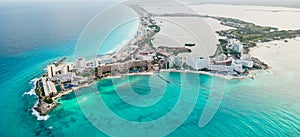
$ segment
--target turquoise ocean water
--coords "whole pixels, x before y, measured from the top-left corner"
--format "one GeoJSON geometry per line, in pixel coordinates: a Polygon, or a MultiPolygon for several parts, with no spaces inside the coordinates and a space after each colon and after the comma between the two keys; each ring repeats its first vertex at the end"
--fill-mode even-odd
{"type": "MultiPolygon", "coordinates": [[[[8,3],[0,5],[0,81],[0,109],[0,136],[7,137],[28,136],[106,136],[87,120],[94,117],[85,117],[78,104],[87,105],[97,98],[101,96],[110,109],[117,115],[128,120],[140,122],[150,121],[161,117],[168,113],[174,106],[180,93],[180,73],[161,73],[163,77],[171,80],[166,89],[163,98],[155,105],[148,108],[135,107],[125,103],[116,95],[116,89],[130,84],[137,94],[145,95],[150,92],[150,87],[147,83],[151,77],[147,76],[130,76],[130,83],[124,79],[114,79],[119,84],[113,85],[111,80],[104,80],[96,83],[100,94],[86,93],[84,88],[81,92],[84,94],[76,97],[74,93],[64,97],[58,101],[62,104],[49,114],[49,118],[45,121],[38,121],[36,117],[32,115],[31,109],[37,100],[36,96],[22,95],[32,89],[32,79],[40,77],[44,72],[44,67],[51,62],[65,56],[72,56],[78,38],[87,23],[100,11],[107,5],[103,4],[87,3],[68,4],[38,3],[8,3]]],[[[227,82],[221,106],[212,120],[206,127],[198,128],[198,122],[209,94],[212,80],[223,80],[218,78],[202,75],[191,74],[187,74],[188,81],[199,82],[199,93],[197,103],[192,113],[182,125],[168,136],[300,136],[300,86],[296,77],[292,77],[293,72],[287,71],[279,76],[264,72],[258,74],[255,80],[231,80],[227,82]]],[[[134,24],[126,26],[118,32],[119,36],[117,40],[109,38],[115,45],[119,45],[128,35],[128,27],[133,28],[134,24]]],[[[162,80],[155,79],[154,86],[161,86],[162,80]]],[[[181,92],[191,92],[188,87],[181,92]]]]}

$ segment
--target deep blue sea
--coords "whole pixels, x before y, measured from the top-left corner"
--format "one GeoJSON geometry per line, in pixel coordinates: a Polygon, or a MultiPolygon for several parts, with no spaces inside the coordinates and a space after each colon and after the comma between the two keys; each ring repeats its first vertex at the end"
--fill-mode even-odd
{"type": "MultiPolygon", "coordinates": [[[[98,114],[102,108],[93,107],[98,98],[102,98],[108,108],[117,116],[130,121],[141,122],[146,122],[161,118],[173,109],[180,97],[181,92],[192,94],[197,93],[195,106],[182,125],[167,136],[253,136],[300,136],[300,86],[297,77],[291,77],[292,72],[286,71],[279,76],[264,72],[259,73],[254,80],[250,79],[242,80],[227,80],[222,101],[220,107],[211,121],[205,126],[200,128],[198,125],[199,119],[209,96],[212,83],[225,81],[224,79],[203,75],[193,74],[165,73],[159,74],[171,82],[167,84],[156,76],[132,76],[119,79],[98,81],[96,85],[99,95],[84,89],[75,94],[68,95],[58,101],[62,104],[50,113],[47,120],[39,120],[33,115],[31,109],[37,101],[37,96],[23,94],[30,91],[33,87],[32,80],[39,77],[45,72],[44,68],[50,63],[64,57],[72,57],[77,41],[88,22],[98,13],[110,4],[103,3],[1,3],[0,8],[0,98],[0,136],[5,137],[64,136],[77,137],[86,136],[107,136],[93,125],[91,121],[97,122],[98,114]],[[126,89],[130,85],[138,95],[146,95],[152,92],[156,93],[149,97],[149,102],[155,100],[160,94],[159,89],[164,91],[163,97],[154,105],[150,107],[137,107],[127,104],[118,96],[118,92],[126,89]],[[85,113],[81,110],[87,110],[91,113],[85,113]],[[151,87],[159,87],[152,90],[151,87]],[[185,79],[180,80],[184,75],[185,79]]],[[[116,33],[105,42],[111,44],[113,49],[127,39],[129,34],[128,30],[134,29],[135,23],[127,25],[116,33]]],[[[178,121],[170,121],[159,125],[166,128],[178,121]]],[[[113,123],[104,124],[108,129],[114,129],[113,123]]],[[[123,136],[122,132],[121,129],[117,136],[123,136]]],[[[185,100],[188,105],[191,101],[185,100]]],[[[103,112],[101,116],[109,113],[103,112]]]]}

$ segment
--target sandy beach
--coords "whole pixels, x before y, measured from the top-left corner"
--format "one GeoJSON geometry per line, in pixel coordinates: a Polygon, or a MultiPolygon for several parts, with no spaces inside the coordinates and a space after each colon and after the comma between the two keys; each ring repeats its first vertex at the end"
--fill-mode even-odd
{"type": "MultiPolygon", "coordinates": [[[[218,40],[220,37],[214,32],[221,30],[233,29],[232,28],[221,25],[219,21],[212,19],[208,18],[190,17],[156,17],[156,20],[161,28],[161,32],[158,33],[154,38],[153,43],[155,47],[163,46],[172,47],[181,47],[188,43],[196,44],[196,46],[190,48],[193,52],[189,54],[182,54],[181,56],[206,57],[214,54],[217,48],[216,44],[219,44],[218,40]]],[[[141,3],[142,7],[149,12],[155,14],[170,14],[179,13],[198,14],[197,11],[186,5],[182,5],[174,3],[170,4],[165,4],[163,3],[159,5],[149,2],[151,3],[141,3]],[[176,9],[180,7],[180,12],[176,9]]]]}
{"type": "Polygon", "coordinates": [[[156,21],[163,22],[159,24],[161,28],[161,32],[158,33],[154,38],[153,43],[155,47],[163,46],[172,47],[183,47],[185,44],[192,43],[197,45],[189,48],[193,51],[189,55],[194,57],[198,56],[205,57],[212,55],[215,53],[217,47],[216,45],[218,42],[218,36],[213,32],[215,32],[203,18],[189,17],[160,17],[156,19],[158,20],[156,21]]]}
{"type": "MultiPolygon", "coordinates": [[[[188,8],[184,8],[179,13],[188,13],[192,14],[196,12],[201,15],[220,16],[234,18],[264,26],[276,27],[280,29],[295,30],[300,28],[300,9],[293,8],[277,7],[255,6],[208,4],[202,5],[190,5],[188,6],[194,10],[188,8]]],[[[251,53],[255,57],[259,58],[271,66],[280,66],[289,69],[299,70],[300,66],[295,63],[297,58],[299,58],[300,48],[300,37],[287,42],[281,41],[275,41],[267,43],[259,43],[257,47],[253,49],[251,53]]],[[[206,32],[214,32],[220,30],[232,29],[232,28],[221,25],[219,21],[212,19],[206,19],[194,17],[163,17],[162,20],[170,20],[183,25],[200,39],[200,42],[205,46],[200,46],[192,47],[192,56],[204,56],[208,54],[213,54],[216,49],[215,43],[216,45],[218,42],[219,36],[215,34],[214,36],[206,32]],[[209,28],[205,27],[209,26],[209,28]]],[[[170,22],[163,22],[161,25],[162,29],[161,33],[156,36],[154,40],[154,46],[166,46],[169,42],[172,47],[172,45],[183,45],[184,42],[194,42],[193,40],[184,30],[170,22]]],[[[166,5],[156,7],[152,5],[146,5],[143,7],[153,13],[174,13],[174,10],[172,10],[166,5]]]]}
{"type": "MultiPolygon", "coordinates": [[[[293,30],[300,29],[299,19],[300,15],[300,9],[293,8],[277,7],[253,6],[209,4],[199,5],[189,5],[189,7],[183,7],[180,11],[172,10],[172,8],[180,7],[176,4],[171,6],[166,4],[156,5],[147,3],[142,6],[149,12],[156,14],[168,13],[172,14],[177,13],[181,13],[196,14],[214,16],[226,17],[238,19],[245,21],[254,23],[258,25],[274,27],[287,30],[293,30]]],[[[210,33],[215,31],[233,29],[229,27],[221,25],[219,21],[210,18],[188,17],[158,17],[157,19],[161,27],[161,32],[155,36],[153,43],[155,47],[161,46],[178,47],[182,46],[186,43],[195,43],[197,46],[191,48],[192,50],[191,56],[206,56],[214,54],[219,37],[216,33],[210,33]],[[198,41],[194,39],[195,36],[198,40],[198,41]]],[[[279,74],[285,76],[283,73],[290,73],[289,75],[294,77],[300,75],[300,73],[295,75],[294,74],[300,67],[296,62],[299,57],[300,49],[300,38],[289,40],[287,43],[283,41],[275,41],[267,43],[259,43],[257,47],[253,48],[250,54],[262,60],[271,66],[272,70],[279,74]]],[[[256,71],[252,73],[255,75],[256,71]]],[[[203,71],[198,73],[204,73],[203,71]]]]}
{"type": "MultiPolygon", "coordinates": [[[[206,4],[204,5],[191,5],[192,8],[197,11],[201,14],[213,16],[218,16],[234,18],[254,23],[259,25],[266,26],[276,27],[280,29],[293,30],[300,29],[300,9],[293,8],[277,7],[255,6],[228,5],[222,5],[206,4]]],[[[271,66],[270,73],[274,75],[279,76],[283,78],[287,78],[287,76],[295,81],[295,77],[300,77],[300,65],[297,63],[300,56],[300,38],[295,39],[288,39],[288,42],[284,42],[284,40],[268,42],[269,43],[258,43],[258,46],[252,49],[250,54],[260,59],[271,66]]],[[[221,27],[217,25],[215,30],[222,29],[221,27]]]]}
{"type": "Polygon", "coordinates": [[[140,72],[138,73],[131,73],[123,74],[115,76],[110,76],[103,78],[106,79],[116,79],[121,78],[125,76],[151,76],[155,73],[151,72],[140,72]]]}
{"type": "Polygon", "coordinates": [[[262,60],[271,66],[272,69],[270,71],[271,74],[277,76],[281,77],[286,79],[289,78],[292,80],[296,80],[297,77],[300,77],[300,65],[298,64],[300,55],[299,56],[300,50],[300,38],[295,38],[297,39],[289,39],[287,43],[283,41],[276,41],[265,43],[261,43],[256,47],[251,50],[251,54],[255,57],[256,57],[262,60]]]}
{"type": "Polygon", "coordinates": [[[246,76],[240,76],[226,75],[215,73],[208,72],[202,71],[185,70],[177,70],[173,69],[169,69],[167,70],[159,70],[162,72],[173,72],[184,73],[188,73],[199,74],[212,76],[217,77],[223,78],[228,80],[235,79],[244,79],[248,77],[246,76]]]}
{"type": "Polygon", "coordinates": [[[254,23],[259,25],[266,26],[275,27],[281,29],[300,29],[300,23],[299,25],[300,17],[300,9],[293,8],[277,7],[255,6],[230,5],[209,4],[205,4],[203,5],[190,5],[191,9],[192,8],[200,14],[214,16],[218,16],[234,18],[254,23]]]}
{"type": "Polygon", "coordinates": [[[163,46],[174,47],[181,47],[185,45],[183,44],[189,43],[193,43],[197,46],[191,47],[192,53],[188,55],[195,57],[205,57],[210,56],[214,54],[217,48],[217,44],[219,43],[218,39],[222,38],[214,32],[222,30],[234,29],[233,28],[221,25],[220,21],[213,19],[209,18],[187,17],[160,17],[156,20],[163,23],[159,24],[161,28],[161,32],[156,35],[153,41],[155,47],[163,46]]]}
{"type": "MultiPolygon", "coordinates": [[[[280,29],[299,29],[300,27],[299,21],[300,13],[300,9],[290,8],[276,7],[254,6],[228,5],[219,5],[211,4],[197,5],[193,5],[183,6],[180,11],[173,9],[180,7],[180,4],[174,4],[170,5],[166,4],[157,5],[149,3],[143,3],[142,7],[146,9],[148,12],[156,14],[164,14],[168,13],[170,14],[179,13],[198,14],[202,15],[219,16],[240,19],[245,21],[254,23],[259,25],[266,26],[276,27],[280,29]]],[[[219,36],[213,32],[221,30],[233,29],[232,28],[221,25],[219,21],[212,19],[208,18],[192,17],[156,17],[157,21],[161,28],[161,32],[157,34],[154,38],[153,42],[155,47],[163,46],[174,47],[180,47],[187,43],[194,43],[198,46],[191,47],[192,51],[191,56],[199,56],[204,57],[212,55],[215,53],[217,47],[219,36]]],[[[183,54],[180,56],[187,56],[187,54],[183,54]]]]}

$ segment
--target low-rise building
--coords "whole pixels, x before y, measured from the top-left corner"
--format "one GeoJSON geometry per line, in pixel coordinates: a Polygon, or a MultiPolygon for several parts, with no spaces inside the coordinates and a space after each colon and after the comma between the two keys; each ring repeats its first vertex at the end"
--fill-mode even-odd
{"type": "Polygon", "coordinates": [[[240,61],[233,60],[232,63],[233,68],[234,66],[234,70],[241,73],[244,72],[242,64],[240,61]]]}
{"type": "Polygon", "coordinates": [[[152,69],[151,62],[146,60],[133,60],[123,63],[116,63],[112,64],[102,65],[97,68],[97,72],[96,76],[99,78],[102,78],[108,76],[114,76],[126,73],[136,72],[151,71],[152,69]]]}
{"type": "Polygon", "coordinates": [[[74,76],[73,75],[71,84],[77,86],[81,85],[82,84],[88,83],[89,81],[90,80],[86,77],[78,76],[74,76]]]}
{"type": "Polygon", "coordinates": [[[179,57],[176,57],[174,61],[174,67],[177,68],[182,68],[183,66],[183,58],[179,57]]]}
{"type": "Polygon", "coordinates": [[[72,78],[74,74],[70,73],[63,75],[62,74],[54,76],[55,77],[49,78],[53,81],[58,81],[62,83],[65,83],[73,81],[72,80],[72,78]]]}
{"type": "Polygon", "coordinates": [[[86,59],[82,58],[78,58],[80,59],[76,59],[75,63],[75,67],[78,68],[82,68],[86,66],[86,59]]]}
{"type": "Polygon", "coordinates": [[[48,80],[46,79],[48,78],[43,77],[42,80],[43,90],[46,97],[48,97],[48,96],[57,94],[57,91],[55,86],[54,83],[48,80]]]}
{"type": "Polygon", "coordinates": [[[243,67],[252,68],[254,64],[255,63],[251,60],[244,60],[238,59],[234,61],[238,64],[242,64],[243,67]]]}
{"type": "Polygon", "coordinates": [[[212,71],[225,72],[233,72],[234,70],[234,66],[219,65],[208,65],[208,69],[212,71]]]}
{"type": "MultiPolygon", "coordinates": [[[[115,61],[111,58],[99,58],[98,61],[98,66],[104,64],[111,64],[115,61]]],[[[97,66],[96,65],[96,67],[97,67],[97,66]]]]}
{"type": "Polygon", "coordinates": [[[149,55],[140,55],[137,57],[141,60],[145,60],[149,61],[153,60],[153,57],[149,55]]]}
{"type": "Polygon", "coordinates": [[[155,71],[159,71],[160,68],[158,64],[154,64],[153,67],[153,68],[155,71]]]}
{"type": "Polygon", "coordinates": [[[242,60],[242,65],[245,67],[249,68],[253,68],[254,62],[250,60],[242,60]]]}
{"type": "Polygon", "coordinates": [[[243,60],[251,60],[252,56],[249,54],[241,54],[241,55],[240,59],[243,60]]]}

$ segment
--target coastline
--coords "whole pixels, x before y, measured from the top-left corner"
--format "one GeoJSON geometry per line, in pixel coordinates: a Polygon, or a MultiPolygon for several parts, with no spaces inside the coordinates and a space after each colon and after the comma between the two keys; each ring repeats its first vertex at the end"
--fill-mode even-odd
{"type": "MultiPolygon", "coordinates": [[[[217,28],[215,23],[213,28],[206,22],[212,22],[212,20],[208,20],[204,18],[186,17],[157,17],[156,20],[161,23],[157,24],[161,27],[161,31],[154,37],[153,43],[155,48],[162,46],[173,47],[183,47],[187,43],[192,43],[197,46],[189,47],[192,53],[180,54],[178,56],[207,57],[213,55],[217,49],[218,40],[219,36],[215,32],[216,28],[217,28]],[[207,33],[198,33],[203,31],[207,33]]],[[[227,27],[223,27],[223,29],[227,27]]]]}
{"type": "Polygon", "coordinates": [[[257,4],[254,0],[254,2],[248,2],[250,1],[246,2],[239,1],[233,2],[231,1],[227,3],[228,2],[211,2],[207,1],[209,2],[192,3],[189,3],[189,5],[202,5],[207,4],[222,5],[226,5],[243,6],[253,6],[270,7],[285,8],[289,8],[300,9],[299,3],[291,2],[291,3],[289,2],[285,3],[279,2],[281,3],[274,2],[276,3],[269,3],[271,2],[257,4]]]}
{"type": "MultiPolygon", "coordinates": [[[[152,72],[141,72],[139,73],[131,73],[123,74],[116,76],[110,76],[103,78],[104,79],[115,79],[120,78],[124,76],[151,76],[155,74],[152,72]]],[[[99,79],[101,80],[97,80],[97,81],[101,81],[102,79],[99,79]]]]}
{"type": "Polygon", "coordinates": [[[283,29],[288,30],[295,30],[300,28],[298,21],[295,17],[300,16],[300,9],[293,8],[279,7],[257,6],[238,5],[218,4],[204,4],[202,5],[191,5],[191,8],[198,12],[198,14],[231,18],[236,18],[245,21],[254,23],[258,25],[265,26],[275,27],[280,29],[283,30],[283,29]],[[265,10],[260,10],[260,9],[264,9],[265,10]],[[221,9],[223,10],[218,10],[221,9]],[[289,12],[284,12],[287,11],[289,12]]]}
{"type": "MultiPolygon", "coordinates": [[[[250,52],[256,57],[264,61],[269,64],[272,68],[271,70],[270,68],[270,72],[276,72],[276,75],[281,75],[279,74],[280,72],[279,71],[287,72],[292,70],[296,70],[295,71],[300,69],[300,66],[296,63],[299,56],[298,54],[300,50],[300,37],[298,37],[294,39],[289,39],[288,42],[284,42],[284,40],[275,41],[263,43],[259,43],[257,47],[252,48],[250,52]]],[[[299,73],[295,73],[295,75],[300,75],[299,73]]]]}
{"type": "MultiPolygon", "coordinates": [[[[235,79],[239,79],[239,80],[243,79],[250,78],[254,79],[254,77],[256,73],[264,70],[257,70],[259,71],[253,70],[249,70],[249,72],[246,76],[240,74],[236,75],[237,76],[228,73],[224,74],[221,74],[217,72],[201,71],[196,71],[188,69],[179,70],[173,69],[162,69],[157,72],[168,72],[189,73],[206,75],[223,78],[228,80],[235,79]]],[[[97,80],[97,79],[88,84],[81,85],[78,87],[74,87],[71,89],[58,94],[50,98],[53,101],[51,104],[45,103],[43,99],[43,101],[41,101],[42,97],[39,98],[39,100],[38,104],[34,106],[35,111],[36,110],[43,116],[56,107],[56,100],[61,97],[70,93],[82,89],[80,88],[85,88],[91,86],[91,83],[97,82],[99,80],[97,80]]],[[[129,72],[125,74],[119,74],[115,76],[104,76],[103,79],[107,79],[120,78],[123,76],[149,76],[153,75],[153,71],[148,71],[150,72],[129,73],[129,72]]],[[[142,39],[144,40],[144,46],[148,44],[151,45],[151,40],[152,38],[156,38],[155,34],[158,33],[158,35],[163,32],[156,32],[155,29],[152,33],[148,33],[146,37],[147,38],[142,39]]],[[[134,41],[139,37],[137,36],[133,36],[135,37],[127,41],[125,45],[121,46],[120,45],[120,49],[115,53],[121,53],[127,50],[126,48],[134,41]]],[[[215,26],[214,30],[221,30],[216,27],[215,26]]],[[[189,24],[190,28],[194,25],[189,24]]],[[[139,23],[139,27],[143,24],[139,23]]],[[[137,11],[135,11],[139,14],[142,14],[137,11]]],[[[188,18],[189,17],[184,17],[184,19],[188,18]]],[[[45,99],[48,100],[49,96],[45,99]]],[[[223,25],[223,29],[226,28],[223,25]]],[[[162,41],[158,42],[161,43],[162,41]]],[[[216,33],[213,34],[216,35],[216,33]]],[[[101,72],[102,74],[102,69],[101,72]]]]}
{"type": "Polygon", "coordinates": [[[185,73],[199,74],[203,75],[212,76],[222,78],[229,80],[238,79],[240,80],[245,79],[249,77],[252,77],[250,76],[240,76],[226,75],[215,73],[205,71],[201,71],[185,70],[180,70],[170,69],[166,70],[164,69],[159,71],[164,72],[170,72],[185,73]]]}
{"type": "MultiPolygon", "coordinates": [[[[122,51],[126,46],[130,45],[131,42],[135,39],[136,39],[136,33],[138,30],[138,29],[140,26],[141,25],[139,21],[134,28],[133,27],[129,33],[129,36],[128,36],[118,45],[110,51],[107,52],[107,54],[110,54],[122,51]]],[[[137,16],[138,18],[138,13],[137,16]]]]}
{"type": "MultiPolygon", "coordinates": [[[[124,120],[135,121],[142,124],[148,121],[155,121],[172,112],[182,97],[199,91],[194,110],[181,126],[166,136],[237,136],[241,135],[258,136],[300,136],[300,88],[299,79],[300,67],[298,63],[300,52],[298,48],[300,44],[293,45],[293,39],[288,39],[287,44],[282,41],[275,41],[284,45],[280,47],[269,43],[259,43],[257,47],[251,48],[249,53],[271,66],[268,70],[257,71],[253,70],[249,72],[254,74],[255,79],[248,78],[239,80],[235,79],[228,80],[223,78],[204,74],[191,74],[187,72],[153,72],[154,76],[126,76],[119,78],[96,81],[91,86],[69,94],[57,100],[57,106],[43,117],[33,108],[38,101],[35,91],[35,81],[46,72],[45,66],[63,57],[67,57],[66,62],[74,62],[73,51],[78,39],[78,35],[89,21],[101,10],[107,6],[100,2],[87,2],[65,5],[39,2],[40,4],[29,3],[9,4],[3,10],[2,17],[8,18],[1,23],[6,29],[1,31],[11,35],[1,35],[3,39],[2,74],[1,106],[2,114],[0,133],[5,136],[56,136],[70,136],[74,137],[95,136],[108,136],[104,133],[99,131],[91,122],[98,123],[98,127],[105,127],[118,132],[122,136],[111,124],[111,119],[106,117],[117,116],[124,120]],[[216,100],[209,100],[210,96],[218,99],[222,97],[220,106],[213,118],[205,127],[199,129],[198,122],[203,108],[211,106],[216,100]],[[14,24],[22,24],[22,26],[30,26],[37,20],[41,21],[32,28],[21,27],[17,33],[22,37],[16,37],[10,32],[16,29],[14,24]],[[135,107],[125,102],[122,97],[127,100],[150,104],[152,100],[154,105],[147,107],[135,107]],[[140,101],[129,95],[128,88],[140,95],[148,97],[140,101]],[[114,115],[105,113],[100,105],[107,107],[114,115]],[[19,8],[18,13],[13,11],[22,5],[28,8],[19,8]],[[99,105],[99,98],[105,103],[99,105]],[[288,53],[281,50],[292,49],[288,53]],[[49,23],[58,28],[49,27],[49,23]],[[220,93],[224,96],[215,96],[220,93]],[[160,98],[159,103],[154,101],[160,98]],[[55,35],[49,35],[48,31],[55,35]],[[126,96],[118,96],[119,93],[126,96]],[[25,32],[34,32],[29,34],[25,32]]],[[[178,115],[174,115],[175,120],[171,120],[156,126],[164,128],[172,126],[174,122],[178,122],[178,115]]],[[[192,102],[188,96],[182,106],[181,113],[187,109],[187,103],[192,102]]],[[[135,131],[140,132],[139,128],[130,128],[123,131],[133,135],[135,131]]],[[[221,23],[213,19],[209,19],[218,27],[221,23]]],[[[150,136],[161,130],[146,134],[150,136]]],[[[96,28],[109,27],[104,24],[96,28]]],[[[111,43],[109,49],[113,48],[115,44],[111,43]]],[[[124,129],[128,127],[116,126],[124,129]]],[[[181,8],[176,11],[181,13],[181,8]]],[[[123,37],[120,33],[119,40],[123,37]]]]}

